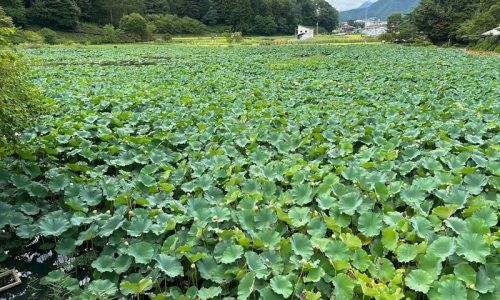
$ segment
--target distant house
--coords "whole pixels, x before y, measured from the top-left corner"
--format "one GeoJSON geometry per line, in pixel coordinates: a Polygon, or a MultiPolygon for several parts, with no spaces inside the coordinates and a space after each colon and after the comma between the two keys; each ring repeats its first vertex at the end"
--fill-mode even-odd
{"type": "Polygon", "coordinates": [[[387,30],[387,22],[383,21],[375,20],[366,20],[365,23],[365,27],[363,31],[363,34],[369,36],[378,36],[386,32],[387,30]]]}
{"type": "Polygon", "coordinates": [[[346,23],[342,27],[342,32],[345,33],[352,33],[355,29],[355,27],[350,25],[346,23]]]}
{"type": "Polygon", "coordinates": [[[500,26],[498,27],[493,29],[482,34],[482,36],[500,36],[500,26]]]}
{"type": "Polygon", "coordinates": [[[298,25],[297,32],[297,38],[300,40],[305,40],[310,39],[314,37],[314,28],[308,27],[302,25],[298,25]]]}

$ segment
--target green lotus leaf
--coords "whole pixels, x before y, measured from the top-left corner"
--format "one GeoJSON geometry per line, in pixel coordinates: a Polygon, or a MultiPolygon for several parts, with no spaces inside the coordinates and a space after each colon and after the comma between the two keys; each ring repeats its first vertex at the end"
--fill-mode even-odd
{"type": "Polygon", "coordinates": [[[457,278],[461,280],[468,286],[475,286],[476,282],[476,272],[473,267],[466,263],[460,263],[454,267],[454,273],[457,277],[457,278]]]}
{"type": "Polygon", "coordinates": [[[256,235],[256,239],[260,241],[266,249],[267,248],[273,248],[280,242],[281,238],[280,234],[278,232],[271,230],[265,230],[260,232],[256,235]]]}
{"type": "Polygon", "coordinates": [[[452,279],[448,279],[443,281],[438,284],[437,288],[437,292],[430,295],[430,299],[439,299],[460,300],[467,300],[467,292],[465,287],[460,281],[452,279]]]}
{"type": "Polygon", "coordinates": [[[129,235],[134,237],[138,237],[145,233],[149,232],[150,229],[152,225],[152,222],[148,216],[138,216],[133,218],[132,219],[130,223],[130,224],[126,230],[129,235]]]}
{"type": "Polygon", "coordinates": [[[94,280],[89,284],[88,289],[92,294],[94,296],[97,298],[113,298],[118,291],[118,290],[115,284],[109,280],[105,280],[99,279],[101,280],[94,280]]]}
{"type": "Polygon", "coordinates": [[[292,198],[295,204],[302,206],[311,202],[312,202],[313,198],[313,192],[314,192],[311,186],[306,184],[300,184],[295,186],[294,186],[291,191],[292,198]]]}
{"type": "Polygon", "coordinates": [[[29,185],[26,188],[30,196],[44,199],[48,194],[48,189],[43,185],[39,183],[35,182],[34,182],[29,185]]]}
{"type": "Polygon", "coordinates": [[[457,254],[464,256],[468,261],[473,262],[486,263],[486,257],[490,255],[490,248],[483,237],[477,234],[464,233],[460,235],[457,239],[457,254]]]}
{"type": "Polygon", "coordinates": [[[428,273],[425,271],[417,269],[418,270],[412,270],[406,278],[405,281],[405,285],[411,289],[419,292],[426,293],[428,292],[431,286],[431,285],[434,281],[433,277],[428,273]]]}
{"type": "Polygon", "coordinates": [[[238,286],[238,300],[243,300],[247,299],[254,290],[255,278],[256,275],[255,272],[247,272],[240,281],[239,285],[238,286]]]}
{"type": "Polygon", "coordinates": [[[140,294],[151,289],[153,286],[153,282],[151,278],[144,278],[142,279],[136,283],[131,282],[126,280],[121,282],[120,285],[121,292],[127,295],[131,293],[140,294]]]}
{"type": "Polygon", "coordinates": [[[384,230],[383,229],[382,235],[382,239],[381,239],[383,247],[388,250],[392,250],[391,251],[396,249],[399,236],[397,232],[394,228],[388,228],[384,230]]]}
{"type": "Polygon", "coordinates": [[[283,296],[286,298],[290,297],[293,291],[293,286],[291,282],[289,281],[287,277],[280,275],[273,277],[270,282],[271,287],[274,292],[283,296]]]}
{"type": "Polygon", "coordinates": [[[203,287],[198,291],[197,296],[202,300],[210,299],[214,298],[218,296],[222,293],[222,289],[219,287],[213,287],[207,288],[203,287]]]}
{"type": "Polygon", "coordinates": [[[250,270],[254,271],[256,273],[256,277],[260,279],[266,277],[269,273],[269,272],[263,258],[261,256],[254,252],[246,252],[245,255],[246,260],[250,270]]]}
{"type": "Polygon", "coordinates": [[[312,282],[319,282],[324,275],[326,274],[323,268],[320,267],[310,270],[308,273],[303,279],[305,283],[312,282]]]}
{"type": "Polygon", "coordinates": [[[12,176],[10,181],[18,188],[20,189],[24,189],[28,188],[31,184],[32,183],[30,179],[30,178],[25,175],[16,175],[12,176]]]}
{"type": "Polygon", "coordinates": [[[167,255],[163,254],[159,254],[156,260],[158,262],[157,267],[168,276],[172,278],[184,275],[184,271],[182,266],[178,259],[172,256],[167,255]]]}
{"type": "Polygon", "coordinates": [[[415,259],[418,254],[418,251],[416,246],[411,244],[401,244],[396,250],[398,262],[407,263],[415,259]]]}
{"type": "Polygon", "coordinates": [[[326,249],[323,250],[325,254],[330,260],[335,261],[345,261],[349,260],[350,256],[350,253],[348,248],[345,244],[338,240],[333,240],[328,243],[326,249]]]}
{"type": "Polygon", "coordinates": [[[412,225],[416,234],[421,238],[426,240],[430,239],[433,235],[433,226],[431,222],[427,219],[421,216],[413,216],[411,220],[412,225]]]}
{"type": "Polygon", "coordinates": [[[382,217],[380,213],[376,213],[368,212],[361,215],[358,220],[358,230],[360,231],[366,236],[370,237],[378,235],[380,233],[382,226],[382,217]]]}
{"type": "Polygon", "coordinates": [[[309,239],[306,235],[298,233],[294,233],[291,238],[291,242],[292,248],[295,254],[298,255],[307,260],[312,256],[314,252],[313,249],[312,245],[309,239]]]}
{"type": "Polygon", "coordinates": [[[82,190],[81,195],[82,199],[87,205],[91,206],[95,206],[99,204],[102,200],[102,191],[96,188],[86,188],[82,190]]]}
{"type": "Polygon", "coordinates": [[[49,185],[49,189],[54,192],[58,192],[58,191],[62,190],[70,185],[70,177],[66,174],[60,174],[52,177],[51,178],[49,185]]]}
{"type": "Polygon", "coordinates": [[[40,207],[32,203],[26,202],[27,203],[23,203],[19,208],[22,212],[28,215],[32,216],[37,215],[40,211],[40,207]]]}
{"type": "Polygon", "coordinates": [[[102,237],[106,237],[110,236],[113,232],[119,229],[125,221],[125,219],[120,215],[114,215],[106,221],[107,222],[103,225],[98,233],[98,236],[102,237]]]}
{"type": "Polygon", "coordinates": [[[114,260],[112,267],[113,271],[117,274],[121,274],[127,272],[130,267],[132,263],[132,260],[130,256],[126,255],[122,255],[120,256],[114,260]]]}
{"type": "Polygon", "coordinates": [[[484,174],[476,173],[475,173],[467,175],[464,179],[464,183],[466,184],[466,188],[469,193],[473,195],[477,195],[481,193],[483,189],[483,188],[488,182],[488,176],[487,178],[484,174]]]}
{"type": "Polygon", "coordinates": [[[353,291],[356,285],[356,282],[348,276],[342,273],[337,275],[333,278],[333,283],[335,288],[336,298],[334,299],[352,299],[353,297],[353,291]]]}
{"type": "Polygon", "coordinates": [[[446,204],[451,205],[456,205],[459,207],[463,207],[463,206],[466,202],[469,196],[467,192],[468,191],[459,188],[455,188],[443,199],[446,204]]]}
{"type": "Polygon", "coordinates": [[[359,192],[353,192],[342,195],[340,198],[339,205],[340,210],[344,213],[348,215],[352,216],[360,205],[361,205],[363,200],[362,199],[359,192]]]}
{"type": "Polygon", "coordinates": [[[156,179],[153,177],[147,174],[140,174],[137,179],[137,180],[145,186],[147,187],[151,187],[155,185],[156,185],[156,179]]]}
{"type": "Polygon", "coordinates": [[[91,266],[98,271],[102,273],[107,272],[113,272],[113,269],[114,259],[112,256],[108,255],[102,255],[92,262],[91,266]]]}
{"type": "Polygon", "coordinates": [[[427,250],[427,253],[435,255],[436,257],[440,257],[443,260],[455,253],[456,247],[455,242],[455,238],[451,237],[448,237],[442,236],[437,239],[431,243],[427,250]]]}
{"type": "Polygon", "coordinates": [[[40,233],[45,236],[53,236],[57,237],[61,235],[65,232],[70,228],[71,228],[71,224],[68,222],[67,218],[62,211],[55,211],[43,216],[38,225],[40,229],[40,233]]]}
{"type": "Polygon", "coordinates": [[[325,236],[327,231],[327,227],[322,217],[316,217],[311,220],[307,226],[307,233],[315,237],[323,237],[325,236]]]}
{"type": "Polygon", "coordinates": [[[135,259],[136,263],[147,264],[151,261],[154,254],[154,249],[151,243],[146,242],[142,241],[131,245],[130,246],[127,250],[127,254],[131,255],[135,259]]]}
{"type": "Polygon", "coordinates": [[[361,249],[357,249],[354,253],[353,256],[353,260],[352,265],[359,270],[363,272],[367,270],[372,264],[372,262],[370,259],[369,255],[365,251],[361,249]]]}
{"type": "Polygon", "coordinates": [[[243,254],[243,249],[244,248],[239,245],[231,245],[225,249],[223,253],[220,261],[224,264],[229,264],[234,262],[240,258],[243,254]]]}
{"type": "Polygon", "coordinates": [[[57,241],[55,249],[58,255],[69,256],[73,253],[76,248],[75,240],[70,238],[65,238],[58,241],[57,241]]]}
{"type": "Polygon", "coordinates": [[[301,227],[305,225],[310,221],[311,217],[311,212],[309,208],[305,207],[294,207],[289,210],[288,215],[290,218],[294,227],[301,227]]]}

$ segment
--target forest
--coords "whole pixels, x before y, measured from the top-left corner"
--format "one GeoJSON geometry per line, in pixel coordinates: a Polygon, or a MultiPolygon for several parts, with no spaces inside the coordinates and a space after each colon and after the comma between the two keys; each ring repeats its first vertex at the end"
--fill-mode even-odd
{"type": "Polygon", "coordinates": [[[121,17],[135,12],[145,16],[157,26],[160,33],[176,34],[181,33],[201,34],[207,30],[206,26],[227,26],[230,30],[251,34],[271,35],[276,34],[293,34],[297,23],[312,26],[318,25],[329,32],[338,26],[339,13],[326,0],[153,0],[122,0],[116,1],[94,0],[0,0],[0,4],[18,26],[33,26],[48,27],[55,30],[76,31],[80,22],[88,22],[103,25],[110,24],[118,27],[121,17]]]}

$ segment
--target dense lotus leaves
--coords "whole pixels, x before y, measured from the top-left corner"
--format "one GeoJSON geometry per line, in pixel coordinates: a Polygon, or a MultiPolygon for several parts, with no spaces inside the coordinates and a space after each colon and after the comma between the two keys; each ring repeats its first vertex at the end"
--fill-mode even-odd
{"type": "Polygon", "coordinates": [[[80,288],[72,274],[49,273],[48,281],[61,283],[77,299],[133,297],[159,299],[412,299],[426,297],[430,299],[494,299],[500,292],[498,211],[500,179],[499,93],[499,59],[494,57],[475,57],[450,49],[416,48],[378,45],[197,48],[182,46],[132,46],[88,48],[48,48],[27,50],[26,57],[34,60],[33,75],[54,111],[20,134],[14,150],[0,159],[0,261],[40,236],[52,253],[84,262],[93,279],[80,288]]]}

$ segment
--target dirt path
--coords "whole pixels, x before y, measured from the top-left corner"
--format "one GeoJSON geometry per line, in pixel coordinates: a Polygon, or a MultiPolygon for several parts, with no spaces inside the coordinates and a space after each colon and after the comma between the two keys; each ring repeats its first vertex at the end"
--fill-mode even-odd
{"type": "Polygon", "coordinates": [[[500,58],[500,53],[492,52],[477,51],[473,50],[465,50],[465,53],[470,55],[485,56],[491,56],[500,58]]]}

